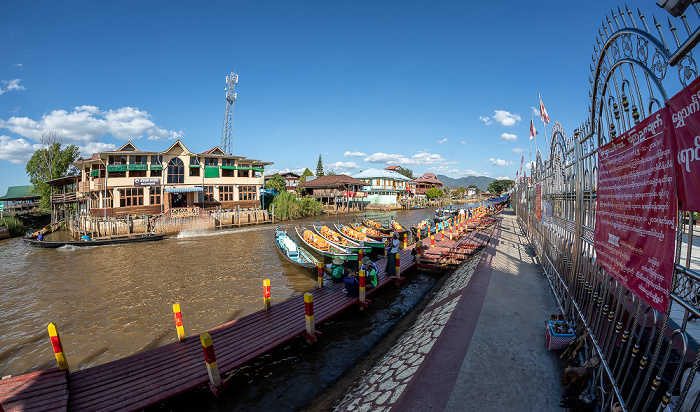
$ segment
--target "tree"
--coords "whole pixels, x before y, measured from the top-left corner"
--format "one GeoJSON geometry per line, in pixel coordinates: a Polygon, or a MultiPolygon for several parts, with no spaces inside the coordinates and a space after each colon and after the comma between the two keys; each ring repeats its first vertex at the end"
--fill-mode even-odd
{"type": "Polygon", "coordinates": [[[431,199],[443,196],[443,192],[441,189],[434,187],[432,188],[431,188],[426,191],[426,195],[428,199],[431,199]]]}
{"type": "Polygon", "coordinates": [[[325,175],[324,174],[322,159],[320,153],[316,169],[316,177],[320,177],[325,175]]]}
{"type": "Polygon", "coordinates": [[[488,187],[488,191],[492,193],[499,194],[507,191],[511,189],[514,184],[514,180],[504,179],[502,180],[495,180],[490,183],[488,187]]]}
{"type": "Polygon", "coordinates": [[[30,181],[34,186],[35,191],[41,195],[40,204],[40,208],[47,210],[51,208],[50,187],[46,181],[63,177],[77,173],[77,169],[71,164],[79,158],[79,149],[73,144],[61,150],[61,137],[55,132],[46,132],[42,134],[40,142],[42,148],[35,151],[27,164],[25,169],[30,178],[30,181]]]}
{"type": "Polygon", "coordinates": [[[483,191],[476,185],[473,184],[468,186],[468,190],[469,188],[473,188],[475,190],[475,194],[479,194],[483,191]]]}
{"type": "Polygon", "coordinates": [[[306,182],[307,177],[311,176],[315,176],[314,175],[308,168],[306,168],[300,177],[299,182],[299,183],[303,183],[306,182]]]}
{"type": "Polygon", "coordinates": [[[286,191],[286,180],[278,173],[272,176],[271,176],[269,180],[265,183],[265,189],[271,190],[275,190],[278,194],[286,191]]]}
{"type": "Polygon", "coordinates": [[[399,166],[397,169],[395,169],[396,172],[413,180],[414,178],[415,180],[413,173],[411,169],[404,168],[399,166]]]}

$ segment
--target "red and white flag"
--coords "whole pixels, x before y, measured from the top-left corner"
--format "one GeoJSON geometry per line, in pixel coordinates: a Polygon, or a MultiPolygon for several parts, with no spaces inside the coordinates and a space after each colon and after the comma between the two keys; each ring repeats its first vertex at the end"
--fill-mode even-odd
{"type": "Polygon", "coordinates": [[[540,104],[540,113],[541,119],[544,125],[546,125],[549,123],[550,119],[539,94],[538,92],[538,96],[540,104]]]}
{"type": "Polygon", "coordinates": [[[533,120],[531,117],[531,121],[529,138],[531,141],[538,133],[534,125],[533,120]]]}

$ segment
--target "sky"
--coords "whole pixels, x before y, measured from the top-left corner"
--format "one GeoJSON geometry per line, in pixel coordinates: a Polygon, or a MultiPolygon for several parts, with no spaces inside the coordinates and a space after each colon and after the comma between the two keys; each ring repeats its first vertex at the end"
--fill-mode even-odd
{"type": "MultiPolygon", "coordinates": [[[[625,4],[612,1],[517,1],[485,2],[457,1],[270,1],[188,2],[180,1],[58,2],[3,1],[0,38],[0,197],[11,186],[30,184],[24,167],[45,133],[58,132],[64,146],[75,144],[85,158],[98,151],[116,150],[130,140],[139,150],[164,151],[178,138],[191,151],[200,153],[220,145],[225,107],[225,78],[231,71],[239,74],[233,124],[233,154],[273,163],[265,173],[315,171],[320,155],[326,172],[353,174],[369,169],[398,165],[412,170],[415,176],[428,172],[457,178],[472,175],[513,180],[524,156],[526,166],[537,150],[545,151],[545,129],[548,137],[555,122],[561,122],[568,137],[585,121],[590,100],[589,68],[596,38],[606,14],[625,4]],[[539,93],[551,120],[546,129],[539,118],[539,93]],[[535,141],[529,139],[530,118],[539,132],[535,141]]],[[[651,0],[632,3],[647,15],[654,14],[665,21],[668,15],[651,0]]]]}

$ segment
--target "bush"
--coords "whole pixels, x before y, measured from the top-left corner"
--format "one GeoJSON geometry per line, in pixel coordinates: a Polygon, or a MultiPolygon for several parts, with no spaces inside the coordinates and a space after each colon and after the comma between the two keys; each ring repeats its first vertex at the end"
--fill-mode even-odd
{"type": "Polygon", "coordinates": [[[13,237],[24,236],[26,229],[23,223],[18,217],[12,216],[7,216],[0,220],[0,226],[7,226],[10,234],[13,237]]]}
{"type": "Polygon", "coordinates": [[[297,199],[292,192],[282,192],[274,198],[273,202],[275,215],[278,219],[285,220],[297,219],[309,216],[316,216],[321,214],[322,206],[318,200],[310,198],[305,198],[297,199]]]}

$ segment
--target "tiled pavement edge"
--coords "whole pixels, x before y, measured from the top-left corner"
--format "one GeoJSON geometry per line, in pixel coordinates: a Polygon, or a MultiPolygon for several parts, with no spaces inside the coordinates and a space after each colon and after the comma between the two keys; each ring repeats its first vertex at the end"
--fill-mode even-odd
{"type": "Polygon", "coordinates": [[[376,366],[367,373],[339,404],[336,410],[380,411],[384,410],[411,411],[443,410],[476,411],[557,411],[561,392],[555,355],[545,350],[544,323],[556,310],[556,303],[541,269],[532,259],[527,242],[512,212],[506,211],[500,226],[494,231],[491,241],[482,254],[460,266],[443,285],[410,329],[376,366]]]}

